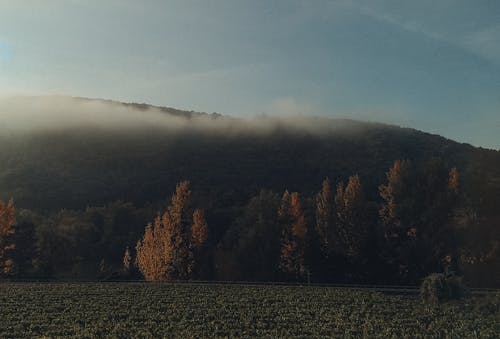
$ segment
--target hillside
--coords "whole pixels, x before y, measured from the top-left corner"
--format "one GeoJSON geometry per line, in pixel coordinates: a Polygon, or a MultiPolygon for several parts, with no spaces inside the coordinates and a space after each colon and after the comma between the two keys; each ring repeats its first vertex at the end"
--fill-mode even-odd
{"type": "MultiPolygon", "coordinates": [[[[249,121],[245,120],[143,105],[56,97],[50,99],[50,105],[67,110],[66,120],[75,122],[65,125],[65,120],[54,118],[51,126],[38,127],[36,122],[28,129],[8,129],[9,120],[4,125],[8,132],[0,133],[0,197],[12,196],[22,207],[48,209],[77,208],[118,200],[132,201],[139,204],[166,198],[179,180],[188,179],[205,194],[219,196],[223,192],[231,201],[243,202],[262,188],[280,191],[287,189],[308,192],[316,191],[325,176],[339,182],[356,173],[360,174],[369,194],[377,195],[377,188],[383,181],[387,170],[395,159],[410,159],[418,162],[434,157],[442,158],[449,166],[457,166],[467,185],[479,185],[482,192],[500,193],[500,152],[476,148],[412,129],[366,122],[315,118],[300,118],[278,119],[262,117],[249,121]],[[81,121],[70,114],[80,114],[83,109],[96,110],[96,102],[101,123],[89,124],[90,117],[81,121]],[[156,122],[158,112],[173,118],[156,122]],[[155,118],[141,120],[146,112],[155,118]],[[71,109],[71,103],[79,107],[76,111],[71,109]],[[136,119],[129,118],[131,114],[138,114],[136,119]]],[[[47,110],[47,103],[39,98],[34,101],[47,110]]],[[[31,105],[29,109],[36,110],[36,105],[31,105]]]]}
{"type": "MultiPolygon", "coordinates": [[[[209,278],[227,279],[219,260],[227,261],[242,249],[237,237],[250,235],[241,230],[250,205],[249,200],[264,189],[281,195],[285,190],[302,192],[306,219],[314,225],[314,198],[326,176],[334,183],[347,182],[349,176],[358,174],[370,207],[372,228],[378,233],[377,205],[382,203],[378,187],[386,182],[386,173],[396,159],[407,159],[419,167],[436,160],[446,170],[456,166],[460,177],[460,190],[467,207],[464,213],[479,216],[472,226],[460,226],[464,255],[475,260],[469,279],[476,285],[498,285],[500,281],[488,273],[498,260],[500,218],[497,208],[500,197],[500,152],[478,148],[412,129],[383,124],[348,120],[305,117],[260,117],[244,119],[137,104],[125,104],[111,101],[61,97],[40,97],[36,98],[14,98],[0,101],[0,200],[12,197],[20,213],[18,223],[34,227],[32,233],[25,231],[23,236],[36,238],[33,250],[38,260],[32,261],[33,254],[24,254],[31,275],[91,279],[104,272],[120,266],[125,246],[134,248],[146,225],[165,204],[180,181],[191,180],[194,205],[205,208],[211,231],[209,242],[214,262],[209,278]]],[[[327,281],[352,281],[401,282],[383,276],[381,269],[368,278],[361,267],[348,279],[350,267],[344,275],[327,281]]],[[[228,279],[267,279],[271,276],[236,272],[232,268],[228,279]]],[[[332,278],[319,266],[317,276],[324,280],[332,278]]],[[[418,274],[404,281],[414,283],[422,276],[418,274]]]]}

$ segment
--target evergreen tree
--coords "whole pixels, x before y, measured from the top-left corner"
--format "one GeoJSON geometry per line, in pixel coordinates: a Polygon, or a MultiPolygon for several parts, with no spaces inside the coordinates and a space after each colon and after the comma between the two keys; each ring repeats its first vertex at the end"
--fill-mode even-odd
{"type": "Polygon", "coordinates": [[[130,274],[131,270],[132,260],[132,258],[129,247],[127,246],[124,254],[123,261],[123,267],[124,271],[126,274],[130,274]]]}
{"type": "Polygon", "coordinates": [[[316,231],[321,251],[324,257],[328,258],[334,250],[334,227],[335,221],[334,198],[330,181],[327,177],[323,182],[321,191],[316,195],[316,231]]]}
{"type": "Polygon", "coordinates": [[[198,278],[202,275],[200,271],[203,265],[203,263],[207,262],[203,260],[204,255],[206,254],[205,247],[208,237],[208,226],[205,217],[205,212],[200,209],[196,209],[193,214],[193,222],[191,227],[190,242],[190,257],[189,272],[190,276],[198,278]]]}
{"type": "Polygon", "coordinates": [[[277,221],[278,216],[277,214],[280,204],[280,196],[270,191],[261,190],[258,195],[254,196],[245,206],[240,216],[232,227],[227,231],[221,247],[225,247],[229,253],[224,260],[220,260],[217,264],[226,274],[223,278],[232,279],[267,281],[273,281],[276,277],[276,273],[279,261],[281,246],[281,230],[277,221]]]}
{"type": "Polygon", "coordinates": [[[200,209],[196,209],[193,214],[193,222],[191,230],[191,247],[195,250],[200,250],[205,243],[208,237],[208,228],[207,223],[205,217],[205,212],[200,209]]]}
{"type": "Polygon", "coordinates": [[[355,175],[350,177],[347,185],[344,191],[342,183],[338,185],[335,197],[336,225],[335,229],[338,238],[339,248],[344,256],[348,258],[359,258],[362,256],[368,240],[369,231],[369,227],[367,215],[367,203],[364,196],[359,176],[355,175]]]}

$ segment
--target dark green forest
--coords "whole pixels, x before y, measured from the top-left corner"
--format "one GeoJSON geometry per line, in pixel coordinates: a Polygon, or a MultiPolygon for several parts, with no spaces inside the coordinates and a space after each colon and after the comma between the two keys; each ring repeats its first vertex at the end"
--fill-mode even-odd
{"type": "Polygon", "coordinates": [[[500,286],[500,151],[478,148],[412,129],[383,124],[321,118],[299,118],[322,129],[307,128],[266,117],[258,117],[258,126],[265,126],[265,131],[236,118],[138,105],[107,102],[110,107],[124,107],[139,114],[147,114],[152,109],[185,121],[180,128],[149,124],[115,128],[111,125],[88,125],[22,130],[0,128],[0,200],[14,199],[16,213],[13,256],[17,270],[4,275],[9,279],[62,279],[69,280],[140,279],[141,275],[135,270],[124,273],[123,258],[126,247],[134,254],[137,241],[143,237],[146,225],[165,210],[179,181],[190,180],[191,205],[204,209],[209,230],[202,270],[196,278],[207,280],[284,280],[341,283],[416,284],[429,273],[452,269],[462,274],[471,286],[500,286]],[[304,246],[304,274],[283,274],[278,261],[280,241],[285,231],[279,212],[285,191],[298,192],[307,235],[304,246]],[[318,199],[327,178],[333,192],[331,198],[335,224],[363,225],[362,245],[347,246],[347,237],[335,246],[334,234],[328,250],[323,243],[318,214],[318,199]],[[353,212],[342,212],[340,200],[349,201],[338,192],[340,186],[348,194],[347,187],[355,175],[359,180],[362,198],[353,212]],[[398,163],[406,169],[398,183],[398,195],[393,202],[387,194],[391,170],[398,163]],[[450,174],[455,168],[458,175],[457,187],[449,188],[450,174]],[[401,209],[388,213],[388,206],[394,202],[401,209]]]}

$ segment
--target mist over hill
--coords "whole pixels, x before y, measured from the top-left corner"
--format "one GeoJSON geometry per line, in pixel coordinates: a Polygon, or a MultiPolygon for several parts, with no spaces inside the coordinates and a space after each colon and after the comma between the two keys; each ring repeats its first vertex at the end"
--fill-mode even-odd
{"type": "Polygon", "coordinates": [[[210,196],[221,190],[243,201],[262,187],[279,191],[289,189],[310,192],[316,190],[325,177],[340,181],[355,173],[359,174],[370,192],[377,194],[376,189],[384,179],[385,172],[395,159],[410,159],[418,161],[438,156],[451,166],[457,166],[466,177],[479,175],[489,185],[499,185],[500,171],[498,166],[499,152],[480,149],[416,130],[381,124],[347,120],[299,116],[240,119],[213,114],[191,112],[139,104],[126,104],[109,101],[54,96],[50,97],[15,97],[0,100],[0,196],[13,196],[20,205],[32,208],[79,208],[118,199],[140,203],[164,199],[179,180],[188,179],[210,196]]]}
{"type": "MultiPolygon", "coordinates": [[[[475,226],[462,226],[463,255],[482,265],[469,265],[469,279],[477,285],[499,285],[499,278],[487,273],[498,261],[500,218],[497,208],[500,197],[500,152],[475,147],[409,128],[351,120],[301,116],[257,117],[246,119],[153,106],[91,99],[54,96],[50,97],[16,97],[0,99],[0,200],[12,197],[19,211],[18,222],[33,231],[37,265],[30,258],[26,271],[35,276],[95,279],[105,264],[120,267],[125,246],[133,248],[142,235],[146,224],[162,209],[180,181],[189,179],[193,192],[193,204],[204,207],[210,231],[210,251],[214,261],[210,278],[226,279],[222,267],[239,253],[243,261],[236,264],[239,269],[229,269],[231,279],[272,279],[273,275],[249,275],[252,271],[242,263],[248,257],[237,237],[252,238],[253,222],[243,227],[256,199],[270,199],[286,191],[302,193],[306,219],[314,230],[315,216],[315,197],[326,177],[335,185],[347,181],[351,175],[358,175],[371,212],[371,227],[378,229],[378,207],[382,202],[379,187],[388,181],[386,174],[396,159],[409,160],[415,168],[439,168],[440,174],[454,167],[458,169],[461,194],[466,214],[480,216],[475,219],[460,217],[471,221],[475,226]],[[69,247],[58,247],[67,240],[69,247]]],[[[329,276],[320,264],[316,276],[327,281],[340,281],[355,273],[357,281],[400,282],[415,282],[426,270],[417,270],[414,276],[405,278],[397,272],[388,280],[382,277],[385,262],[359,268],[343,263],[344,274],[329,276]],[[367,267],[380,267],[369,276],[362,275],[367,267]]],[[[424,180],[418,185],[429,185],[424,180]]]]}

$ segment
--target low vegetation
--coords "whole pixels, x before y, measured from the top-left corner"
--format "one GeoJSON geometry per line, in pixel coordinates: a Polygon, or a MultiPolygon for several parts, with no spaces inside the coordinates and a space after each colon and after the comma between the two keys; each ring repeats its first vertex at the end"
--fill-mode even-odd
{"type": "Polygon", "coordinates": [[[322,287],[226,285],[200,284],[97,283],[13,284],[5,283],[0,286],[0,337],[57,337],[64,336],[89,337],[139,337],[143,338],[162,337],[287,337],[414,338],[444,337],[457,338],[495,338],[500,332],[500,304],[490,302],[496,296],[490,295],[487,301],[471,299],[461,303],[449,303],[436,306],[423,305],[413,297],[382,294],[378,292],[322,287]]]}
{"type": "Polygon", "coordinates": [[[424,279],[420,288],[420,296],[423,302],[434,304],[441,302],[453,300],[458,300],[463,298],[469,293],[465,285],[464,285],[462,277],[457,276],[453,274],[433,273],[424,279]]]}

